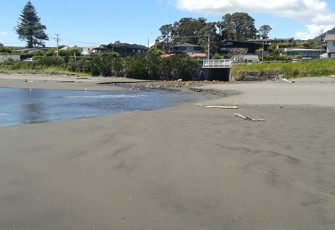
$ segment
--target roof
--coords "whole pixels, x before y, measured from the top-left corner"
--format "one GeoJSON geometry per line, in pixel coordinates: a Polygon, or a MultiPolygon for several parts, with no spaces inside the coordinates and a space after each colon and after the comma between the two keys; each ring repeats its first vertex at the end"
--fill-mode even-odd
{"type": "Polygon", "coordinates": [[[122,48],[120,47],[124,48],[123,47],[135,49],[141,49],[145,50],[149,49],[145,46],[136,44],[122,43],[111,43],[107,46],[109,47],[113,47],[117,48],[115,47],[122,48]]]}
{"type": "Polygon", "coordinates": [[[191,57],[202,58],[206,58],[207,56],[207,54],[205,53],[190,53],[189,56],[191,57]]]}
{"type": "Polygon", "coordinates": [[[69,46],[65,46],[59,50],[65,50],[66,51],[74,49],[73,48],[69,46]]]}
{"type": "Polygon", "coordinates": [[[164,54],[160,55],[161,58],[165,58],[170,57],[176,55],[174,54],[164,54]]]}
{"type": "Polygon", "coordinates": [[[325,38],[326,41],[335,41],[335,34],[327,34],[325,38]]]}
{"type": "Polygon", "coordinates": [[[264,42],[268,41],[272,41],[276,40],[274,41],[281,40],[294,40],[294,38],[269,38],[265,39],[248,39],[248,41],[256,41],[263,42],[264,40],[264,42]]]}
{"type": "MultiPolygon", "coordinates": [[[[198,58],[206,58],[207,56],[207,54],[205,53],[189,53],[187,54],[191,57],[198,58]]],[[[176,54],[163,54],[159,56],[162,58],[166,58],[174,56],[176,54]]]]}
{"type": "Polygon", "coordinates": [[[15,50],[18,52],[23,53],[28,53],[37,52],[35,51],[40,52],[46,52],[44,51],[48,50],[48,48],[36,47],[32,48],[27,48],[15,50]]]}
{"type": "Polygon", "coordinates": [[[178,47],[198,47],[198,45],[194,45],[189,43],[179,43],[173,46],[178,47]]]}
{"type": "Polygon", "coordinates": [[[284,51],[320,51],[320,49],[313,49],[299,48],[284,48],[284,51]]]}

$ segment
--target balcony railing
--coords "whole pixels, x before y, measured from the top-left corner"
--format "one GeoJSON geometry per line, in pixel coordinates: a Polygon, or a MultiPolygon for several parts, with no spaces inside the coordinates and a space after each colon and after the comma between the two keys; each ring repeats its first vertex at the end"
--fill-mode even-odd
{"type": "Polygon", "coordinates": [[[232,63],[233,63],[231,59],[206,59],[208,60],[203,60],[203,68],[230,68],[232,67],[232,63]]]}

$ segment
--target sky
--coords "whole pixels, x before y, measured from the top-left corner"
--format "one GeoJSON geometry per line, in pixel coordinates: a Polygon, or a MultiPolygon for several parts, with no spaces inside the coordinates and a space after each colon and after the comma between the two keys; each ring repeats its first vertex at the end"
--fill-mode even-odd
{"type": "MultiPolygon", "coordinates": [[[[270,25],[272,29],[269,34],[269,38],[280,38],[311,39],[335,27],[335,0],[330,0],[93,0],[31,0],[40,18],[41,23],[47,27],[46,32],[50,39],[45,43],[47,47],[56,47],[56,34],[59,34],[59,45],[95,46],[112,43],[119,41],[134,44],[147,45],[153,43],[160,34],[159,28],[164,25],[171,24],[185,17],[197,18],[202,17],[206,18],[208,22],[222,21],[222,17],[228,13],[245,12],[255,19],[255,25],[258,30],[263,25],[270,25]]],[[[14,28],[18,23],[20,15],[28,0],[0,0],[0,42],[6,46],[26,46],[25,42],[19,40],[14,28]]]]}

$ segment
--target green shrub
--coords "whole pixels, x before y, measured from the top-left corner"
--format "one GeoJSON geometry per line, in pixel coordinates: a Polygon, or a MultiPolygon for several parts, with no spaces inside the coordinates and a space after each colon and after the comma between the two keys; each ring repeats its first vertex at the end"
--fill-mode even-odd
{"type": "Polygon", "coordinates": [[[127,71],[126,72],[126,76],[131,78],[138,79],[147,79],[149,78],[148,71],[147,71],[145,63],[144,63],[140,60],[133,60],[128,67],[127,71]]]}

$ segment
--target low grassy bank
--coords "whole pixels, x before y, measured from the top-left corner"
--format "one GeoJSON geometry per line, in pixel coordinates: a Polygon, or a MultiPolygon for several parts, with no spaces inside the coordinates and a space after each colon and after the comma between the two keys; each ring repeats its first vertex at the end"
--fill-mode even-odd
{"type": "Polygon", "coordinates": [[[6,74],[10,75],[13,74],[32,75],[57,76],[61,76],[59,75],[66,76],[76,76],[89,77],[93,77],[84,73],[79,73],[67,71],[68,70],[53,69],[35,70],[23,69],[12,71],[13,70],[7,71],[9,70],[0,69],[0,74],[6,74]]]}
{"type": "Polygon", "coordinates": [[[7,74],[14,74],[12,73],[19,74],[34,74],[55,75],[69,75],[73,76],[76,75],[80,75],[89,76],[89,74],[88,73],[78,72],[73,72],[68,70],[68,69],[61,67],[54,66],[50,66],[46,67],[40,66],[33,68],[31,68],[29,64],[22,62],[18,62],[12,65],[0,65],[0,73],[7,74]]]}
{"type": "Polygon", "coordinates": [[[335,60],[329,60],[315,60],[299,62],[293,62],[289,63],[277,62],[257,64],[247,65],[237,65],[232,68],[232,75],[233,79],[238,80],[260,80],[273,79],[279,77],[292,78],[305,77],[309,77],[326,76],[335,75],[335,60]]]}
{"type": "MultiPolygon", "coordinates": [[[[330,60],[318,60],[290,63],[279,62],[245,65],[235,65],[232,69],[232,78],[237,81],[258,80],[275,79],[279,77],[289,78],[307,77],[328,76],[335,75],[335,60],[328,59],[330,60]]],[[[34,63],[18,62],[9,63],[0,65],[0,73],[34,74],[57,75],[81,75],[88,76],[92,74],[86,72],[74,72],[61,65],[57,66],[49,65],[38,65],[34,63]]],[[[179,70],[181,76],[183,71],[179,69],[179,70]]]]}

